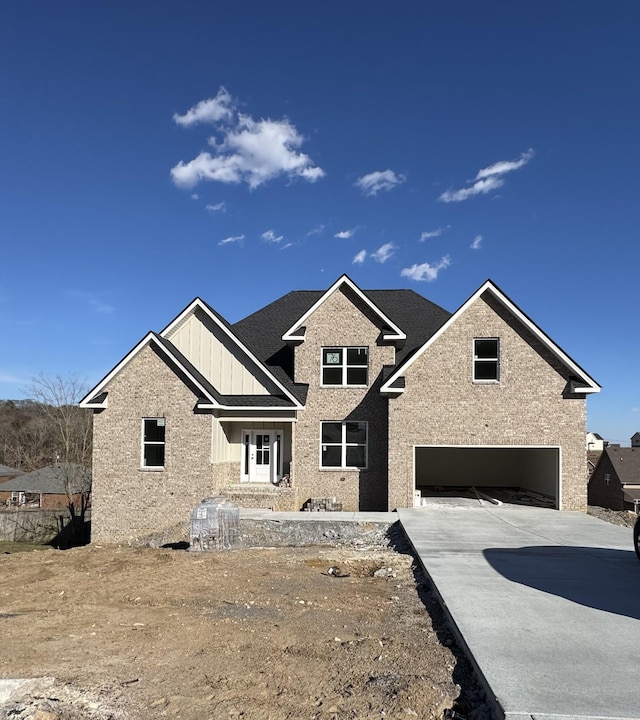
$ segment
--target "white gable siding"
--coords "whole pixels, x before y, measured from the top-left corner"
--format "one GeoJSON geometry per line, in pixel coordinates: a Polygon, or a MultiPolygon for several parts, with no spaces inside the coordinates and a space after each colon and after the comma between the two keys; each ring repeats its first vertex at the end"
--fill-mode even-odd
{"type": "Polygon", "coordinates": [[[196,314],[192,314],[169,334],[168,338],[189,361],[205,376],[220,393],[227,395],[268,395],[269,391],[230,350],[231,341],[223,337],[223,332],[218,328],[208,327],[196,314]]]}

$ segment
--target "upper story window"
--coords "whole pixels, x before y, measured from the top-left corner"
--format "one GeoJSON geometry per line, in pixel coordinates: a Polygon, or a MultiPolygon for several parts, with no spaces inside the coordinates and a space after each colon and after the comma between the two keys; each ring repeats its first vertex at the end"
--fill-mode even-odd
{"type": "Polygon", "coordinates": [[[165,418],[143,418],[143,434],[142,467],[149,468],[163,468],[165,461],[165,438],[166,422],[165,418]]]}
{"type": "Polygon", "coordinates": [[[473,380],[481,382],[495,382],[499,381],[499,338],[475,338],[474,343],[473,370],[473,380]]]}
{"type": "Polygon", "coordinates": [[[322,375],[321,384],[329,386],[366,386],[368,382],[368,347],[328,347],[322,349],[322,375]]]}

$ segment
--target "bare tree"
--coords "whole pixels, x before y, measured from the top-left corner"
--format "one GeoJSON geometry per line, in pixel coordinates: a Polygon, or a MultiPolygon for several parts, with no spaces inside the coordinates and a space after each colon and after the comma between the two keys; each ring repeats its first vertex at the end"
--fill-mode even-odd
{"type": "Polygon", "coordinates": [[[48,464],[54,463],[63,475],[68,508],[73,522],[81,526],[90,503],[91,482],[92,432],[92,411],[78,407],[78,403],[87,391],[86,385],[77,374],[65,376],[58,375],[50,376],[42,373],[33,378],[29,390],[30,399],[39,404],[50,437],[52,456],[48,464]]]}

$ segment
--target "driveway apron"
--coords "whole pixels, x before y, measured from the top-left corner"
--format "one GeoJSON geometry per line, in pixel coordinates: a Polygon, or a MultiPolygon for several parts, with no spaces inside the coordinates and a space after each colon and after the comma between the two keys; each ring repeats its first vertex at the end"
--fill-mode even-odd
{"type": "Polygon", "coordinates": [[[632,532],[581,513],[462,500],[434,499],[428,506],[398,511],[399,519],[424,568],[437,589],[458,639],[476,666],[491,696],[496,699],[497,713],[508,720],[541,720],[619,718],[640,720],[640,565],[632,549],[632,532]]]}

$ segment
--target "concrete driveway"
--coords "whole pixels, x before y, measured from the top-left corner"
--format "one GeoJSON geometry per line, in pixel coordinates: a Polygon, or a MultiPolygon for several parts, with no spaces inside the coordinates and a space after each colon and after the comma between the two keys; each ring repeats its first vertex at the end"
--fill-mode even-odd
{"type": "Polygon", "coordinates": [[[640,565],[632,549],[632,530],[614,526],[584,514],[462,500],[436,499],[425,507],[398,511],[400,520],[425,569],[437,588],[458,636],[496,700],[499,713],[509,720],[551,720],[620,718],[640,720],[640,565]]]}

